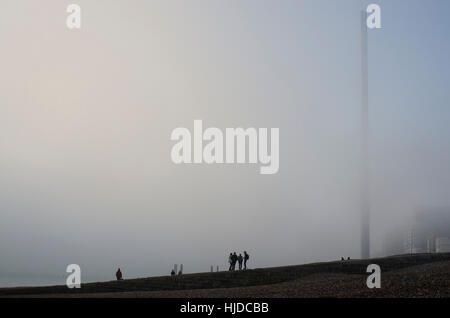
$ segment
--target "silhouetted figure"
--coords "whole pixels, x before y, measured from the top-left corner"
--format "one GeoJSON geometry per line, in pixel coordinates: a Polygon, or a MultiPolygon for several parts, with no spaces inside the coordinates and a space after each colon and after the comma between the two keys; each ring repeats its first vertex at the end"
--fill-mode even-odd
{"type": "Polygon", "coordinates": [[[341,261],[344,261],[344,257],[341,257],[341,261]]]}
{"type": "Polygon", "coordinates": [[[119,267],[116,273],[116,276],[117,280],[121,280],[123,279],[122,277],[122,273],[120,269],[119,267]]]}
{"type": "Polygon", "coordinates": [[[238,257],[235,251],[232,256],[232,270],[234,271],[236,266],[237,260],[238,262],[238,257]]]}
{"type": "Polygon", "coordinates": [[[237,258],[239,266],[239,270],[242,270],[243,257],[240,253],[238,257],[239,258],[237,258]]]}
{"type": "Polygon", "coordinates": [[[247,269],[247,262],[249,259],[249,255],[245,250],[244,253],[244,269],[247,269]]]}
{"type": "Polygon", "coordinates": [[[229,267],[229,271],[233,270],[232,269],[233,258],[233,254],[231,253],[230,253],[228,261],[230,265],[229,267]]]}
{"type": "Polygon", "coordinates": [[[174,270],[175,269],[172,269],[171,274],[171,276],[174,276],[176,274],[174,270]]]}
{"type": "Polygon", "coordinates": [[[350,257],[348,257],[347,260],[350,260],[350,257]]]}

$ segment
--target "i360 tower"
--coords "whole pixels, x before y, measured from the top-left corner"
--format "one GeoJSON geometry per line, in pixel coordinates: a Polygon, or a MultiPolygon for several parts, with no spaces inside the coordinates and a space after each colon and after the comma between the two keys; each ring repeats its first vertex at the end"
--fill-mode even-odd
{"type": "Polygon", "coordinates": [[[369,172],[368,136],[369,123],[368,114],[368,59],[367,36],[367,13],[363,10],[361,13],[361,178],[360,182],[361,216],[361,256],[364,260],[370,257],[370,217],[369,172]]]}

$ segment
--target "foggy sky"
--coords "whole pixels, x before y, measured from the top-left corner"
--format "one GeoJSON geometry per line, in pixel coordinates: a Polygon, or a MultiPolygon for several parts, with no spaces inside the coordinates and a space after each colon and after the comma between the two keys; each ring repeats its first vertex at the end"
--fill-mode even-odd
{"type": "MultiPolygon", "coordinates": [[[[360,127],[360,13],[371,1],[288,1],[160,0],[0,1],[0,284],[32,283],[31,277],[51,276],[64,285],[66,265],[74,263],[81,265],[83,280],[110,280],[120,265],[125,278],[168,274],[175,263],[183,263],[185,272],[208,271],[211,264],[225,270],[229,252],[249,251],[251,268],[360,257],[359,181],[360,127]],[[276,175],[259,175],[259,165],[175,165],[170,158],[172,130],[180,126],[192,130],[195,119],[201,119],[205,127],[280,128],[280,169],[276,175]],[[82,30],[68,30],[65,24],[67,4],[78,3],[82,9],[82,30]]],[[[425,206],[450,206],[450,110],[449,106],[450,56],[448,11],[450,6],[447,0],[405,1],[377,1],[382,7],[382,30],[369,30],[369,93],[372,236],[372,255],[381,255],[385,232],[407,225],[408,215],[425,206]]]]}

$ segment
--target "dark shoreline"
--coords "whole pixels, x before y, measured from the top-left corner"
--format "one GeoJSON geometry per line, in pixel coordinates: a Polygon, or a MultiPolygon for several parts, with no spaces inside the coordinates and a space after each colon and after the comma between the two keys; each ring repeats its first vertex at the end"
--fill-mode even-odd
{"type": "MultiPolygon", "coordinates": [[[[420,254],[395,256],[366,260],[348,260],[279,267],[254,269],[243,271],[188,274],[173,277],[166,276],[131,279],[120,281],[99,282],[82,284],[81,289],[69,289],[65,285],[34,287],[18,287],[0,288],[0,297],[90,297],[94,296],[109,297],[160,297],[179,297],[184,297],[197,294],[201,297],[208,296],[209,292],[222,296],[221,289],[256,289],[253,293],[258,293],[258,289],[266,289],[266,293],[271,294],[270,286],[274,287],[281,284],[286,284],[294,291],[301,286],[294,287],[294,282],[306,282],[310,285],[325,283],[322,287],[326,289],[326,281],[321,283],[322,278],[328,279],[330,284],[335,280],[334,284],[352,279],[358,282],[367,277],[366,269],[369,264],[376,264],[380,266],[383,274],[392,276],[396,272],[433,263],[448,264],[450,269],[450,253],[443,254],[420,254]]],[[[422,269],[423,275],[432,274],[432,270],[422,269]]],[[[246,295],[247,291],[239,291],[246,295]]],[[[313,293],[310,297],[315,297],[313,293]]]]}

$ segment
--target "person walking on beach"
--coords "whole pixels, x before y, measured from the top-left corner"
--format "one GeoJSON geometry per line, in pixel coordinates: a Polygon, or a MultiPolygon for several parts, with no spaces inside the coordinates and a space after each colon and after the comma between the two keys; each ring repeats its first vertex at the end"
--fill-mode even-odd
{"type": "Polygon", "coordinates": [[[242,270],[243,257],[240,253],[238,257],[239,258],[237,258],[239,266],[239,270],[242,270]]]}
{"type": "Polygon", "coordinates": [[[122,273],[120,268],[119,267],[116,273],[116,276],[117,280],[121,280],[123,279],[122,277],[122,273]]]}
{"type": "Polygon", "coordinates": [[[247,262],[249,259],[249,255],[245,250],[244,253],[244,269],[247,269],[247,262]]]}

